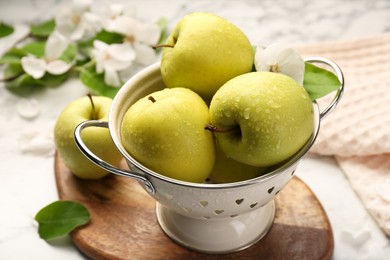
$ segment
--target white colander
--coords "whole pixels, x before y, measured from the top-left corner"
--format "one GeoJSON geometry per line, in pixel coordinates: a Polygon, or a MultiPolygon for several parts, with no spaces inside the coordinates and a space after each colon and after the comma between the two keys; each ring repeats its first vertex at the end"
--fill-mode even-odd
{"type": "Polygon", "coordinates": [[[305,145],[292,157],[288,161],[264,175],[253,179],[239,182],[223,184],[197,184],[177,180],[166,177],[145,167],[134,159],[123,147],[120,133],[122,118],[131,105],[143,97],[155,91],[165,88],[160,72],[160,64],[157,63],[145,69],[133,77],[120,89],[111,106],[108,122],[96,121],[88,121],[81,124],[75,129],[75,140],[80,149],[90,160],[111,173],[136,179],[157,202],[156,208],[157,218],[161,227],[168,236],[179,244],[197,251],[208,253],[226,253],[240,250],[250,246],[261,239],[269,230],[273,222],[275,212],[274,197],[280,190],[284,188],[292,177],[299,161],[303,157],[313,144],[318,134],[321,120],[336,106],[342,95],[344,87],[343,75],[339,67],[333,62],[325,58],[315,57],[305,61],[324,63],[333,68],[341,84],[334,98],[327,108],[321,113],[315,101],[313,102],[314,118],[314,130],[312,135],[305,145]],[[116,146],[125,158],[129,166],[130,170],[119,169],[105,162],[92,153],[81,139],[81,131],[87,127],[107,127],[116,146]]]}

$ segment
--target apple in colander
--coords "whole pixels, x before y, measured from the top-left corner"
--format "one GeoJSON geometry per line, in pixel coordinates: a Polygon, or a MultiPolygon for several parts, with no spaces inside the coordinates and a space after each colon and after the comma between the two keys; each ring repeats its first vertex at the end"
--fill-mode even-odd
{"type": "Polygon", "coordinates": [[[307,141],[314,131],[314,115],[312,102],[306,90],[294,80],[288,76],[281,74],[269,72],[252,72],[235,77],[222,86],[213,97],[210,104],[210,116],[211,124],[207,128],[213,132],[222,150],[226,156],[242,163],[258,167],[265,167],[277,164],[287,159],[297,152],[307,141]]]}
{"type": "Polygon", "coordinates": [[[152,93],[139,100],[131,106],[125,114],[121,127],[121,137],[123,145],[127,152],[139,162],[148,168],[158,173],[171,178],[184,181],[201,183],[205,181],[209,175],[214,165],[215,159],[215,155],[214,138],[212,132],[205,130],[205,125],[210,124],[208,107],[201,97],[190,89],[184,88],[167,88],[152,93]]]}

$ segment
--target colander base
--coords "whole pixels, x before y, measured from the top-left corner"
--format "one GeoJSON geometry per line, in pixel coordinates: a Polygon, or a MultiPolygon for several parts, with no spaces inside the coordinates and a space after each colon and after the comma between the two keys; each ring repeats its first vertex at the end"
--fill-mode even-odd
{"type": "Polygon", "coordinates": [[[185,247],[202,253],[219,254],[229,253],[239,251],[247,248],[259,241],[267,234],[271,227],[275,216],[275,208],[274,199],[267,204],[259,208],[232,218],[231,217],[208,219],[201,219],[185,216],[177,213],[158,203],[156,205],[156,211],[158,223],[167,236],[177,243],[185,247]]]}

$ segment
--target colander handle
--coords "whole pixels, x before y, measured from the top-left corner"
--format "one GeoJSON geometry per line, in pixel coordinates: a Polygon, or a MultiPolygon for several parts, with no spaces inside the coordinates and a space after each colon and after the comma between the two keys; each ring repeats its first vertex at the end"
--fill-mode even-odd
{"type": "Polygon", "coordinates": [[[322,120],[323,119],[336,107],[342,96],[344,91],[344,77],[342,71],[338,65],[334,62],[333,61],[326,58],[320,57],[312,57],[305,59],[306,62],[315,63],[322,63],[327,65],[331,67],[332,68],[341,84],[340,85],[339,89],[337,91],[335,96],[331,102],[320,114],[320,119],[322,120]]]}
{"type": "Polygon", "coordinates": [[[99,127],[108,128],[108,122],[95,120],[91,120],[80,123],[75,129],[74,136],[76,144],[82,153],[90,160],[98,166],[110,172],[120,176],[129,177],[142,182],[145,186],[145,188],[148,192],[153,194],[155,193],[155,189],[151,182],[143,175],[135,172],[120,169],[106,162],[94,154],[86,145],[81,138],[81,134],[84,129],[88,127],[99,127]]]}

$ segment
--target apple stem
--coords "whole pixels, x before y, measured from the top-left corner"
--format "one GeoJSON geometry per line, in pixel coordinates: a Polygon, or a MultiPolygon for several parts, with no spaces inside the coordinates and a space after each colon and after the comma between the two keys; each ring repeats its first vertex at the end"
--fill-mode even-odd
{"type": "Polygon", "coordinates": [[[159,44],[155,45],[150,46],[154,49],[162,48],[166,47],[173,48],[174,46],[175,45],[167,44],[159,44]]]}
{"type": "Polygon", "coordinates": [[[154,104],[156,101],[153,96],[149,96],[148,99],[149,100],[153,102],[154,104]]]}
{"type": "Polygon", "coordinates": [[[223,133],[232,132],[237,130],[237,128],[233,127],[235,128],[226,128],[228,129],[219,128],[213,125],[209,124],[207,124],[204,129],[207,130],[212,131],[210,132],[223,133]]]}
{"type": "Polygon", "coordinates": [[[92,96],[89,92],[87,95],[90,100],[92,108],[92,119],[95,120],[97,119],[95,107],[92,96]]]}

